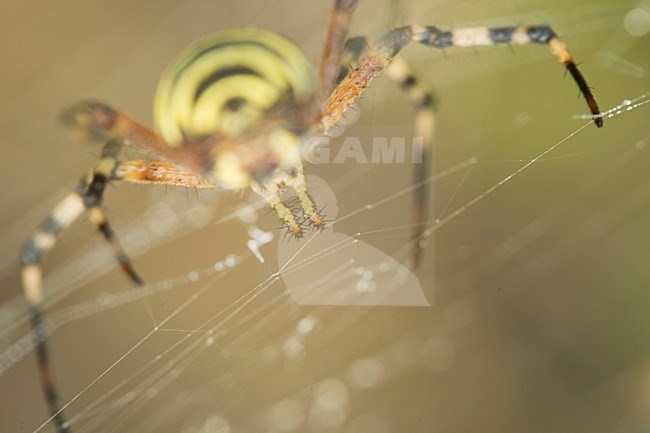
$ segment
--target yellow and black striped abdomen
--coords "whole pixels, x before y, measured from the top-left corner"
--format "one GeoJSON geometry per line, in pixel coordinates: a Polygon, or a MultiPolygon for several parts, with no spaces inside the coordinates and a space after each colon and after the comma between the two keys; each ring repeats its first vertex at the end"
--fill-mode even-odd
{"type": "Polygon", "coordinates": [[[184,50],[165,71],[158,87],[154,111],[156,125],[161,136],[170,147],[177,147],[185,140],[216,133],[233,138],[240,135],[256,123],[270,108],[287,99],[307,100],[314,91],[314,81],[311,65],[302,52],[291,40],[270,31],[256,28],[243,28],[222,31],[199,40],[184,50]]]}

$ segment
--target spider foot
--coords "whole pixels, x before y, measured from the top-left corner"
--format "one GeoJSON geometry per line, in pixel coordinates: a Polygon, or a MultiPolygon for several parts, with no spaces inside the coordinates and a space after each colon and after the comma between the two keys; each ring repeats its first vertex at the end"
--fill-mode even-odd
{"type": "Polygon", "coordinates": [[[299,239],[303,237],[305,232],[306,226],[304,220],[300,219],[295,219],[292,221],[281,221],[282,223],[280,229],[285,230],[285,240],[288,236],[289,239],[299,239]]]}
{"type": "Polygon", "coordinates": [[[312,209],[309,215],[304,215],[305,220],[307,224],[311,226],[312,230],[321,231],[325,230],[327,223],[326,219],[322,213],[323,208],[316,210],[317,209],[312,209]]]}

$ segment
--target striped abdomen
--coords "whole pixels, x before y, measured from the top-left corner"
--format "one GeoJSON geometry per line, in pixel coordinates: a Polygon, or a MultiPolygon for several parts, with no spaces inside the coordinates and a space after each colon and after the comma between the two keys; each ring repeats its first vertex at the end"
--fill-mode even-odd
{"type": "Polygon", "coordinates": [[[292,99],[303,101],[309,99],[314,89],[313,73],[309,62],[299,48],[288,39],[270,31],[253,28],[227,30],[213,34],[198,41],[186,48],[173,62],[163,74],[157,90],[154,112],[156,125],[161,136],[170,147],[178,147],[183,141],[217,133],[225,137],[236,138],[258,122],[268,110],[280,103],[292,99]]]}

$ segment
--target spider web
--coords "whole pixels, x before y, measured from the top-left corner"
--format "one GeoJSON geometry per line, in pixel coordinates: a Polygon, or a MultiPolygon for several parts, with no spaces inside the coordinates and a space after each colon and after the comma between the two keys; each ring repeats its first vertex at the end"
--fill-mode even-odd
{"type": "MultiPolygon", "coordinates": [[[[55,373],[74,431],[186,431],[191,432],[306,431],[381,432],[411,430],[503,431],[610,430],[634,431],[649,423],[644,408],[650,401],[647,357],[648,207],[650,187],[647,177],[647,82],[634,77],[634,72],[649,65],[642,55],[644,42],[622,48],[621,21],[634,4],[617,10],[620,19],[615,27],[605,6],[581,31],[597,40],[583,67],[605,109],[621,103],[602,131],[569,115],[582,109],[570,82],[551,72],[556,66],[540,52],[517,49],[518,65],[502,66],[510,52],[491,53],[449,54],[434,67],[418,69],[431,58],[414,49],[411,60],[418,70],[439,77],[441,108],[433,176],[428,179],[434,192],[424,266],[413,272],[430,306],[304,305],[282,273],[297,265],[314,279],[293,286],[296,290],[320,288],[333,272],[369,282],[379,281],[358,266],[330,270],[318,254],[299,259],[293,254],[314,240],[284,240],[275,218],[251,194],[154,189],[122,185],[107,194],[108,213],[120,238],[148,285],[134,289],[115,268],[113,257],[88,223],[79,222],[66,234],[46,261],[47,315],[55,373]],[[505,69],[498,79],[489,72],[450,64],[467,58],[505,69]],[[599,58],[610,59],[601,72],[594,66],[599,58]]],[[[332,190],[338,209],[332,228],[314,238],[341,235],[325,253],[359,258],[362,243],[403,264],[410,253],[411,164],[360,164],[349,159],[340,164],[308,165],[307,172],[320,178],[332,190]]],[[[2,307],[0,398],[4,405],[0,430],[52,431],[38,385],[24,304],[16,290],[2,307]]],[[[398,92],[380,80],[360,105],[362,116],[330,144],[334,154],[348,136],[366,143],[385,135],[410,137],[412,114],[398,92]]],[[[8,255],[68,189],[63,188],[6,225],[8,255]]],[[[3,287],[18,287],[15,269],[3,273],[3,287]]],[[[469,2],[457,8],[470,24],[469,2]]]]}

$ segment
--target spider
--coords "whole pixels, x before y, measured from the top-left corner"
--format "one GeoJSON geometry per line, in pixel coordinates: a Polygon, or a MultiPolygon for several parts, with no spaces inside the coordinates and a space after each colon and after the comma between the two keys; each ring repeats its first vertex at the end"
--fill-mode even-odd
{"type": "Polygon", "coordinates": [[[70,431],[48,359],[48,349],[42,307],[44,296],[40,263],[43,257],[55,244],[60,233],[85,211],[111,247],[122,270],[136,286],[144,284],[118,242],[101,208],[104,190],[109,182],[118,181],[206,188],[239,189],[249,187],[271,207],[292,235],[300,237],[306,227],[323,228],[326,223],[308,192],[301,161],[301,150],[308,138],[324,134],[340,120],[345,112],[361,95],[373,78],[383,71],[404,92],[415,112],[415,134],[423,139],[417,147],[421,162],[415,166],[415,181],[418,185],[414,200],[412,264],[416,267],[421,259],[421,240],[425,234],[428,191],[425,180],[429,174],[435,113],[434,97],[415,77],[407,64],[396,55],[412,41],[432,48],[467,47],[501,44],[545,44],[555,58],[566,67],[586,101],[597,127],[602,127],[603,120],[593,94],[563,43],[549,25],[490,28],[478,27],[445,31],[432,26],[410,25],[392,29],[372,45],[363,37],[346,39],[357,0],[335,0],[318,73],[314,73],[306,57],[292,41],[273,32],[256,28],[228,29],[208,36],[189,46],[175,59],[164,73],[158,87],[154,107],[156,131],[146,127],[122,112],[96,100],[82,102],[65,111],[62,117],[65,124],[83,135],[103,143],[101,159],[81,180],[78,187],[60,202],[24,246],[21,256],[23,290],[29,305],[41,385],[54,424],[60,433],[70,431]],[[120,150],[124,145],[155,156],[156,160],[118,160],[120,150]],[[298,199],[299,209],[293,209],[282,200],[283,189],[293,189],[298,199]]]}

